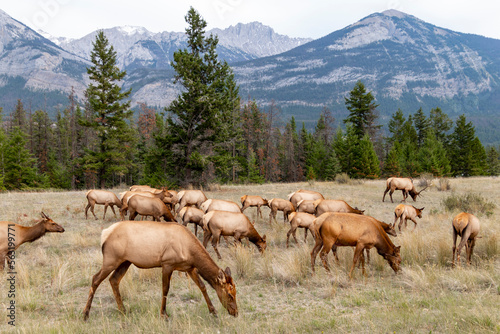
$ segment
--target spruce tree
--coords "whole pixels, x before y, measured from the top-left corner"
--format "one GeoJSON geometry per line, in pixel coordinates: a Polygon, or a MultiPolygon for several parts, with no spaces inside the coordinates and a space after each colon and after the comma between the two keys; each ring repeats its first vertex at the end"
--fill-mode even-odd
{"type": "Polygon", "coordinates": [[[489,147],[486,152],[487,156],[487,163],[488,165],[487,174],[492,176],[496,176],[500,175],[500,155],[496,148],[494,147],[489,147]]]}
{"type": "Polygon", "coordinates": [[[423,108],[419,108],[416,113],[412,117],[417,135],[417,145],[420,149],[424,143],[425,138],[430,126],[430,120],[426,118],[426,117],[422,109],[423,108]]]}
{"type": "Polygon", "coordinates": [[[89,117],[81,121],[82,125],[91,129],[95,132],[97,139],[90,148],[86,150],[83,159],[83,169],[96,173],[98,186],[104,188],[113,175],[123,176],[131,166],[128,154],[133,146],[134,137],[130,124],[133,111],[129,109],[130,101],[121,102],[129,97],[131,90],[122,92],[119,82],[125,77],[126,72],[119,69],[116,65],[116,53],[106,37],[103,31],[99,31],[93,44],[93,49],[90,56],[93,65],[87,69],[91,83],[87,86],[86,94],[88,99],[89,117]]]}
{"type": "Polygon", "coordinates": [[[343,122],[352,124],[353,130],[360,140],[367,133],[372,139],[377,136],[375,134],[381,126],[374,124],[377,118],[376,109],[378,105],[374,103],[375,98],[373,96],[371,92],[367,92],[364,84],[360,81],[358,81],[353,89],[349,94],[349,97],[344,99],[346,106],[349,111],[348,117],[343,122]]]}
{"type": "Polygon", "coordinates": [[[210,155],[215,141],[222,142],[231,138],[220,138],[231,134],[227,131],[223,132],[217,131],[224,121],[232,116],[237,96],[237,89],[231,69],[227,63],[219,60],[216,50],[218,38],[212,34],[208,37],[205,36],[206,21],[191,7],[185,18],[188,25],[186,29],[187,41],[187,48],[175,52],[171,64],[176,73],[174,82],[182,84],[182,92],[170,105],[167,109],[172,115],[169,119],[169,130],[173,149],[181,154],[174,156],[178,174],[182,179],[182,183],[200,183],[204,166],[203,161],[203,156],[210,155]],[[193,175],[193,170],[199,170],[198,175],[193,175]]]}
{"type": "Polygon", "coordinates": [[[457,176],[465,176],[480,175],[485,173],[486,165],[486,154],[482,145],[475,135],[475,129],[472,122],[467,122],[465,115],[461,115],[457,120],[453,133],[451,135],[451,141],[449,154],[451,158],[452,175],[457,176]]]}

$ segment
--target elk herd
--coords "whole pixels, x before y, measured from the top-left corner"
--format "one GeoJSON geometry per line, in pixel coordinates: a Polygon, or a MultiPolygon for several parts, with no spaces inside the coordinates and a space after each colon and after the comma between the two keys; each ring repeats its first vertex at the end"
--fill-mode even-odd
{"type": "MultiPolygon", "coordinates": [[[[291,225],[286,235],[286,245],[288,249],[290,236],[298,243],[296,232],[298,228],[304,229],[304,242],[310,233],[315,242],[311,252],[311,264],[313,274],[318,253],[325,270],[330,271],[326,256],[331,250],[338,264],[337,247],[348,246],[354,248],[354,256],[349,274],[350,278],[359,261],[365,276],[365,257],[369,263],[369,250],[374,247],[380,256],[384,258],[396,274],[401,270],[401,247],[395,245],[389,236],[397,236],[396,223],[400,234],[408,219],[414,223],[413,231],[417,226],[417,218],[421,218],[424,209],[405,204],[398,204],[394,210],[394,223],[388,224],[364,214],[365,210],[354,207],[342,200],[328,199],[318,192],[301,189],[289,194],[287,199],[277,198],[268,199],[252,194],[241,196],[241,205],[229,200],[210,199],[200,190],[184,190],[177,192],[166,188],[158,189],[147,186],[132,186],[128,191],[118,194],[105,190],[91,190],[86,193],[85,219],[89,209],[97,220],[94,210],[95,205],[104,205],[103,220],[109,206],[118,220],[115,206],[119,209],[120,220],[102,231],[101,237],[102,267],[93,277],[87,302],[83,312],[84,320],[88,318],[93,298],[100,283],[110,275],[109,279],[118,308],[121,312],[125,311],[119,288],[120,281],[132,263],[139,268],[162,268],[162,290],[161,315],[167,318],[166,303],[172,274],[175,270],[186,272],[200,289],[211,313],[216,314],[215,309],[209,297],[203,279],[215,290],[220,301],[230,315],[237,316],[236,287],[229,268],[221,269],[206,250],[210,241],[218,259],[222,258],[218,248],[222,236],[228,244],[230,236],[238,245],[243,238],[254,244],[260,253],[264,253],[267,247],[266,236],[258,232],[259,227],[243,212],[251,207],[255,207],[257,220],[262,217],[262,206],[270,209],[268,224],[278,223],[276,219],[278,211],[283,212],[283,222],[291,225]],[[185,226],[189,224],[194,224],[194,234],[185,226]],[[144,221],[134,221],[139,214],[144,221]],[[203,235],[199,240],[198,228],[202,231],[203,235]],[[146,219],[152,217],[152,221],[146,219]]],[[[29,227],[4,221],[0,222],[0,266],[10,265],[9,253],[25,242],[33,242],[48,232],[64,232],[64,228],[53,221],[42,211],[42,220],[33,226],[29,227]],[[9,234],[10,229],[16,234],[15,245],[11,242],[9,234]]],[[[465,246],[467,261],[470,265],[473,250],[480,228],[479,220],[472,214],[463,212],[454,217],[452,225],[453,236],[452,265],[460,264],[460,252],[465,246]],[[456,248],[457,235],[462,238],[456,248]]],[[[415,202],[424,189],[417,191],[411,178],[388,178],[382,201],[388,191],[392,203],[394,191],[401,189],[404,203],[409,194],[415,202]]]]}

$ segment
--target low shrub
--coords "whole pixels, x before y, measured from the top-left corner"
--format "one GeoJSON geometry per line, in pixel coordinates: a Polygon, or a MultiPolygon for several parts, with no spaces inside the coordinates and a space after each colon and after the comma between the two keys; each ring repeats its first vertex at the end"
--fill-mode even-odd
{"type": "Polygon", "coordinates": [[[485,214],[489,216],[493,213],[493,209],[496,207],[494,203],[489,202],[484,198],[477,194],[470,193],[463,195],[452,194],[443,200],[443,205],[445,209],[450,212],[457,211],[461,211],[471,213],[477,215],[485,214]]]}

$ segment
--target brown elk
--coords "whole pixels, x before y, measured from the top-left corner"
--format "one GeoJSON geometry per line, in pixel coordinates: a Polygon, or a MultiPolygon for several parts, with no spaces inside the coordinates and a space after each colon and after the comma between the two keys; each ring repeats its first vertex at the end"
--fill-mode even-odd
{"type": "Polygon", "coordinates": [[[188,222],[194,224],[194,234],[197,235],[197,229],[199,225],[203,230],[203,220],[204,212],[201,210],[195,207],[189,206],[185,206],[182,210],[178,211],[177,215],[181,220],[184,226],[187,226],[188,222]]]}
{"type": "Polygon", "coordinates": [[[269,207],[271,210],[269,217],[269,224],[270,222],[270,225],[273,218],[276,223],[276,219],[277,211],[283,211],[284,224],[288,221],[288,216],[291,212],[295,212],[295,207],[290,201],[278,198],[273,198],[267,203],[269,203],[269,207]]]}
{"type": "Polygon", "coordinates": [[[455,253],[456,255],[458,265],[460,265],[460,254],[463,247],[465,246],[466,250],[467,262],[470,266],[472,257],[473,251],[478,234],[480,230],[480,223],[477,217],[469,213],[463,212],[454,217],[452,222],[453,228],[453,249],[452,247],[453,255],[452,266],[455,266],[455,253]],[[461,236],[461,240],[457,248],[456,246],[457,236],[461,236]]]}
{"type": "Polygon", "coordinates": [[[246,208],[251,207],[257,207],[257,217],[261,217],[262,218],[261,206],[265,206],[269,207],[269,205],[267,199],[260,197],[262,196],[249,195],[245,195],[240,198],[242,205],[241,212],[243,213],[246,208]]]}
{"type": "MultiPolygon", "coordinates": [[[[400,246],[396,247],[392,242],[380,224],[375,223],[371,218],[367,216],[349,213],[330,213],[316,231],[316,243],[311,253],[312,269],[314,273],[315,260],[318,252],[321,250],[320,256],[326,270],[329,271],[329,267],[327,263],[327,255],[333,246],[355,246],[353,262],[349,275],[352,279],[352,273],[362,254],[363,249],[368,249],[375,247],[378,253],[387,260],[393,270],[397,273],[400,269],[401,258],[400,253],[400,246]]],[[[363,275],[365,275],[364,258],[361,262],[362,266],[363,275]]]]}
{"type": "Polygon", "coordinates": [[[164,201],[172,212],[174,214],[176,214],[176,206],[179,202],[178,197],[178,192],[174,190],[168,190],[168,191],[171,195],[171,197],[165,198],[164,197],[164,201]]]}
{"type": "Polygon", "coordinates": [[[288,195],[288,200],[292,203],[294,207],[297,207],[298,202],[301,200],[311,200],[324,199],[324,196],[320,193],[315,191],[299,189],[299,190],[288,195]]]}
{"type": "Polygon", "coordinates": [[[401,233],[401,228],[404,221],[405,229],[407,226],[407,220],[410,220],[414,222],[414,231],[417,225],[416,218],[422,218],[422,212],[424,208],[419,209],[411,205],[399,204],[395,209],[394,213],[395,217],[394,222],[392,226],[394,229],[396,226],[396,222],[399,220],[398,228],[401,233]]]}
{"type": "Polygon", "coordinates": [[[321,199],[317,200],[301,200],[297,203],[296,210],[298,212],[304,212],[309,213],[314,215],[316,209],[317,201],[320,201],[321,199]]]}
{"type": "Polygon", "coordinates": [[[306,242],[308,229],[314,237],[315,230],[314,227],[314,221],[317,217],[313,215],[305,212],[293,212],[289,214],[288,219],[290,222],[291,227],[287,234],[287,238],[286,245],[287,249],[289,246],[289,238],[291,234],[298,245],[298,242],[296,236],[296,231],[298,227],[304,228],[304,242],[306,242]]]}
{"type": "Polygon", "coordinates": [[[341,212],[348,213],[363,214],[365,210],[360,210],[357,208],[352,208],[349,204],[342,200],[317,200],[316,202],[317,204],[315,210],[316,217],[326,212],[341,212]]]}
{"type": "Polygon", "coordinates": [[[238,312],[236,300],[236,288],[229,267],[224,271],[218,267],[197,238],[185,227],[179,224],[173,223],[123,221],[113,224],[101,233],[101,248],[103,256],[102,267],[93,277],[88,299],[83,312],[83,319],[87,320],[96,289],[107,276],[113,272],[109,280],[119,309],[123,314],[125,310],[119,289],[119,284],[131,264],[144,269],[162,267],[162,292],[161,315],[168,318],[166,310],[167,295],[169,291],[171,277],[174,270],[186,272],[200,289],[211,313],[215,315],[216,311],[207,293],[205,285],[200,276],[214,288],[221,303],[231,315],[237,316],[238,312]]]}
{"type": "Polygon", "coordinates": [[[256,246],[262,254],[266,248],[266,235],[261,237],[248,218],[242,212],[238,213],[223,211],[211,211],[204,215],[203,222],[205,229],[204,240],[203,245],[206,247],[211,237],[212,241],[212,245],[219,259],[221,259],[221,256],[217,248],[219,242],[220,236],[233,236],[236,242],[241,243],[241,238],[245,237],[256,246]]]}
{"type": "Polygon", "coordinates": [[[103,219],[105,219],[105,216],[108,206],[111,208],[116,218],[116,213],[113,206],[117,206],[118,208],[122,208],[122,203],[114,193],[110,191],[102,190],[89,190],[86,194],[86,196],[88,203],[85,209],[85,217],[87,220],[87,217],[89,207],[96,220],[98,219],[94,212],[94,208],[95,204],[104,205],[104,210],[103,219]]]}
{"type": "MultiPolygon", "coordinates": [[[[392,236],[397,237],[397,235],[396,231],[392,226],[392,225],[378,220],[373,217],[369,216],[364,216],[370,219],[375,223],[379,224],[384,230],[387,234],[392,236]]],[[[314,220],[313,225],[314,230],[317,231],[322,224],[326,219],[332,212],[326,212],[314,220]]],[[[335,259],[337,263],[340,263],[337,253],[337,246],[335,245],[333,246],[332,247],[332,251],[335,259]]],[[[370,253],[369,249],[365,249],[366,256],[367,260],[367,263],[370,263],[370,253]]]]}
{"type": "Polygon", "coordinates": [[[392,177],[387,179],[386,184],[386,189],[383,196],[383,203],[386,195],[388,191],[390,196],[392,203],[393,201],[392,195],[395,190],[402,190],[403,198],[402,202],[405,202],[409,194],[415,202],[417,197],[421,192],[425,190],[428,186],[425,187],[418,192],[415,187],[411,178],[402,178],[392,177]]]}
{"type": "Polygon", "coordinates": [[[125,215],[127,212],[130,198],[139,195],[145,197],[153,198],[157,198],[163,201],[164,203],[168,201],[167,199],[172,197],[172,195],[165,187],[161,190],[156,189],[153,191],[127,191],[120,194],[122,206],[120,210],[120,215],[122,220],[124,220],[125,215]]]}
{"type": "Polygon", "coordinates": [[[183,190],[179,192],[178,193],[178,197],[179,205],[178,210],[181,210],[183,207],[188,206],[195,206],[199,208],[200,208],[201,204],[207,200],[207,198],[203,191],[199,190],[183,190]]]}
{"type": "Polygon", "coordinates": [[[130,211],[129,218],[131,220],[135,220],[136,216],[139,214],[143,216],[152,216],[155,220],[159,222],[162,216],[167,222],[177,222],[171,212],[166,205],[161,199],[157,198],[152,198],[140,195],[136,195],[129,198],[128,203],[128,210],[130,211]]]}
{"type": "Polygon", "coordinates": [[[220,211],[226,211],[230,212],[241,213],[241,210],[239,206],[236,202],[226,200],[216,199],[209,199],[204,202],[201,205],[200,209],[206,213],[217,210],[220,211]]]}
{"type": "Polygon", "coordinates": [[[42,220],[32,226],[24,226],[7,221],[0,221],[0,270],[4,269],[6,258],[9,269],[14,260],[13,255],[9,254],[18,249],[19,246],[27,242],[32,242],[44,236],[48,232],[57,232],[61,233],[65,231],[63,227],[56,223],[45,214],[46,213],[41,212],[42,220]]]}

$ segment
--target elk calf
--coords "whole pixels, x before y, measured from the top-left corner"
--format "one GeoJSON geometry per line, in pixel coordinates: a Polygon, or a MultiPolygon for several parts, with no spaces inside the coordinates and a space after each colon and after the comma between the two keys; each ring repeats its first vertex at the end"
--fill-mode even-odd
{"type": "Polygon", "coordinates": [[[242,205],[241,212],[243,213],[246,208],[251,207],[257,207],[257,217],[259,217],[263,218],[262,213],[260,208],[261,206],[265,206],[269,207],[269,205],[267,199],[263,198],[260,196],[249,195],[245,195],[240,198],[242,205]]]}
{"type": "Polygon", "coordinates": [[[286,223],[288,219],[288,215],[293,212],[295,212],[295,207],[290,201],[278,198],[274,198],[269,201],[269,206],[271,210],[269,217],[269,221],[270,225],[273,218],[276,223],[276,219],[277,211],[282,211],[283,213],[284,223],[286,223]]]}
{"type": "Polygon", "coordinates": [[[110,206],[116,218],[116,213],[113,206],[117,206],[118,208],[122,208],[122,203],[114,193],[110,191],[102,190],[89,190],[86,194],[86,196],[88,203],[85,209],[85,218],[87,219],[88,208],[90,208],[92,213],[97,221],[97,218],[94,212],[94,208],[95,204],[104,205],[104,210],[103,219],[105,219],[105,215],[107,210],[107,207],[110,206]]]}
{"type": "Polygon", "coordinates": [[[455,266],[455,255],[456,253],[457,262],[460,266],[460,252],[465,245],[467,258],[467,263],[470,265],[474,247],[476,239],[478,238],[478,234],[480,230],[480,223],[477,217],[473,215],[468,213],[463,212],[454,217],[452,222],[453,228],[453,249],[452,247],[453,255],[452,266],[455,266]],[[456,247],[457,236],[460,236],[461,238],[460,244],[456,247]]]}
{"type": "Polygon", "coordinates": [[[400,233],[401,231],[401,227],[404,221],[405,229],[407,226],[407,220],[410,220],[414,222],[414,231],[417,225],[416,217],[422,218],[422,212],[424,208],[419,209],[411,205],[400,204],[395,208],[394,212],[395,218],[394,222],[392,226],[395,230],[397,220],[400,219],[398,226],[400,233]]]}
{"type": "Polygon", "coordinates": [[[288,249],[289,245],[289,238],[291,234],[298,245],[298,242],[296,236],[296,231],[298,227],[304,228],[304,242],[306,241],[308,229],[315,238],[314,220],[317,218],[313,215],[305,212],[291,212],[288,218],[290,222],[291,228],[287,233],[287,237],[286,246],[288,249]]]}

